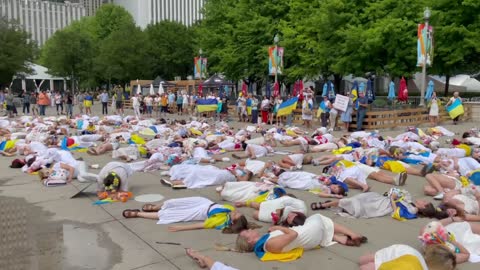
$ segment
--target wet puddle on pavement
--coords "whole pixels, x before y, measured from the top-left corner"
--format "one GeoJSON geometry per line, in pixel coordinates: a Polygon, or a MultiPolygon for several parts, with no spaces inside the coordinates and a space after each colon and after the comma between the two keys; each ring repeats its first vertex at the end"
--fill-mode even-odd
{"type": "Polygon", "coordinates": [[[99,270],[112,269],[115,264],[121,261],[122,248],[112,241],[108,235],[99,226],[66,221],[49,221],[50,212],[45,211],[40,207],[30,204],[22,198],[15,198],[0,196],[0,269],[9,270],[41,270],[45,269],[52,270],[62,269],[75,270],[94,269],[99,270]]]}

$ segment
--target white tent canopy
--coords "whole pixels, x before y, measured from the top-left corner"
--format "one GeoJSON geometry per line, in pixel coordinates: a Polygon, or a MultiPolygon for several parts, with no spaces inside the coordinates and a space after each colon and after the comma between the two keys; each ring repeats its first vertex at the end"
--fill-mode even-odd
{"type": "Polygon", "coordinates": [[[48,74],[48,69],[45,67],[32,63],[31,62],[30,67],[33,71],[29,74],[21,73],[16,75],[15,78],[16,79],[39,80],[63,80],[67,78],[65,78],[52,76],[51,74],[48,74]]]}
{"type": "MultiPolygon", "coordinates": [[[[464,87],[466,88],[466,91],[473,92],[480,92],[480,81],[474,78],[469,75],[456,75],[458,76],[451,77],[449,82],[451,86],[452,85],[464,87]]],[[[441,83],[445,83],[446,79],[444,76],[440,77],[441,76],[432,76],[432,78],[437,79],[437,80],[443,82],[441,83]]]]}

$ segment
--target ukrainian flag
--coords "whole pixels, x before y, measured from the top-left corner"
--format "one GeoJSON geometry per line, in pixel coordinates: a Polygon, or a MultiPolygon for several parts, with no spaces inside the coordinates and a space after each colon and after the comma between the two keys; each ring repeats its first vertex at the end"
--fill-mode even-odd
{"type": "Polygon", "coordinates": [[[197,110],[199,113],[204,112],[216,111],[218,106],[218,102],[217,99],[200,99],[198,100],[197,101],[197,110]]]}
{"type": "Polygon", "coordinates": [[[248,98],[246,101],[247,113],[248,116],[250,116],[252,112],[252,99],[248,98]]]}
{"type": "Polygon", "coordinates": [[[69,142],[67,137],[64,137],[61,142],[60,148],[63,150],[68,151],[86,152],[88,150],[87,148],[79,147],[77,143],[76,145],[75,143],[69,145],[69,142]]]}
{"type": "Polygon", "coordinates": [[[464,108],[462,103],[458,97],[453,103],[446,108],[451,118],[453,119],[463,114],[464,114],[464,108]]]}
{"type": "Polygon", "coordinates": [[[274,261],[287,262],[296,260],[302,256],[303,254],[304,249],[300,247],[287,252],[277,253],[271,253],[265,250],[264,248],[265,244],[269,238],[271,234],[266,234],[260,238],[257,242],[254,247],[254,252],[257,257],[262,261],[274,261]]]}
{"type": "Polygon", "coordinates": [[[289,99],[286,101],[281,103],[279,107],[277,112],[277,116],[282,116],[291,114],[294,109],[296,109],[298,100],[298,97],[294,97],[290,99],[289,99]]]}

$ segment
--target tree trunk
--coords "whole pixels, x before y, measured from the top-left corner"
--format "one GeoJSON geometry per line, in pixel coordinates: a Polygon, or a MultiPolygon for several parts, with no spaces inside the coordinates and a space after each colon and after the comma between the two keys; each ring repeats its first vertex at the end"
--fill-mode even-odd
{"type": "Polygon", "coordinates": [[[342,78],[342,76],[337,74],[334,74],[334,85],[336,93],[342,93],[343,95],[343,88],[341,92],[340,89],[342,78]]]}
{"type": "Polygon", "coordinates": [[[446,75],[445,87],[444,94],[445,97],[448,97],[449,87],[450,75],[446,75]]]}

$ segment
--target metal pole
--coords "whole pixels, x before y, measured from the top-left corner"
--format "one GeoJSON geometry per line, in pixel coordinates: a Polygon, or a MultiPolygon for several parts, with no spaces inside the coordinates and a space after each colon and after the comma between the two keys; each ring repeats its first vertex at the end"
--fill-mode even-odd
{"type": "Polygon", "coordinates": [[[277,62],[278,58],[278,45],[276,42],[275,47],[275,62],[276,66],[275,71],[275,84],[277,83],[278,77],[278,65],[279,63],[277,62]]]}
{"type": "MultiPolygon", "coordinates": [[[[420,105],[421,107],[425,106],[425,102],[424,100],[426,87],[427,73],[427,60],[428,54],[427,47],[425,46],[425,54],[423,59],[422,72],[421,94],[419,107],[420,105]]],[[[425,45],[426,45],[427,45],[429,37],[429,22],[430,12],[428,8],[427,8],[424,13],[425,25],[426,36],[426,40],[424,40],[425,45]]]]}

